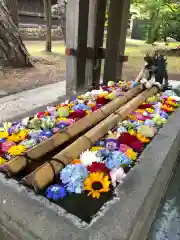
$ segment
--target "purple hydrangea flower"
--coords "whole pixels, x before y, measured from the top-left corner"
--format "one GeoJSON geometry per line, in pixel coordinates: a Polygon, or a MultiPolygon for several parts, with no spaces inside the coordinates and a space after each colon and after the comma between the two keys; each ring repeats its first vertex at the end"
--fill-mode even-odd
{"type": "Polygon", "coordinates": [[[128,165],[132,164],[132,160],[129,158],[123,153],[119,151],[113,151],[115,152],[111,152],[108,156],[105,162],[106,167],[111,170],[111,169],[116,168],[118,169],[118,167],[119,169],[121,165],[128,165]]]}
{"type": "Polygon", "coordinates": [[[88,175],[88,171],[86,167],[84,165],[80,164],[68,164],[60,173],[60,178],[62,182],[65,186],[68,192],[73,193],[79,194],[82,192],[83,188],[83,183],[85,179],[86,179],[88,175]]]}
{"type": "Polygon", "coordinates": [[[65,197],[66,195],[67,197],[67,192],[65,188],[62,185],[56,184],[54,185],[53,185],[47,188],[46,192],[46,196],[48,199],[52,199],[52,200],[56,201],[65,197]]]}

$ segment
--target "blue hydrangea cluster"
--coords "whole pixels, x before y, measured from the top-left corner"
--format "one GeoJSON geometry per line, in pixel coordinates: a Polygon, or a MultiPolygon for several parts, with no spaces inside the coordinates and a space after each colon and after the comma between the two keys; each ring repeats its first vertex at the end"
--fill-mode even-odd
{"type": "Polygon", "coordinates": [[[81,193],[83,189],[83,183],[85,179],[86,179],[88,175],[88,171],[86,167],[84,165],[80,164],[68,164],[60,173],[60,178],[61,180],[68,192],[72,193],[81,194],[81,193]]]}
{"type": "Polygon", "coordinates": [[[132,164],[132,160],[129,158],[123,153],[119,151],[113,151],[112,153],[111,151],[107,158],[105,164],[107,168],[111,170],[111,169],[115,168],[119,169],[121,165],[130,165],[132,164]]]}
{"type": "Polygon", "coordinates": [[[48,188],[46,191],[46,197],[49,199],[56,201],[65,197],[66,195],[67,197],[67,192],[65,188],[62,185],[56,184],[54,185],[53,185],[49,187],[48,188]]]}

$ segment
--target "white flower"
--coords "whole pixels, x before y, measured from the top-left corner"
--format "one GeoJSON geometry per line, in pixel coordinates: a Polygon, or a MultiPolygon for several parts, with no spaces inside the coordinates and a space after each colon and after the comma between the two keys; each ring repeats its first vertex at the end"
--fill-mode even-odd
{"type": "Polygon", "coordinates": [[[81,163],[85,165],[85,166],[89,166],[92,165],[93,162],[100,162],[101,160],[100,158],[96,156],[96,152],[92,152],[89,150],[86,151],[82,153],[81,153],[80,157],[81,163]]]}
{"type": "Polygon", "coordinates": [[[117,169],[115,168],[110,171],[111,182],[112,182],[113,187],[116,187],[116,182],[119,182],[117,183],[122,184],[124,179],[126,176],[126,175],[123,168],[119,167],[121,168],[117,169]]]}

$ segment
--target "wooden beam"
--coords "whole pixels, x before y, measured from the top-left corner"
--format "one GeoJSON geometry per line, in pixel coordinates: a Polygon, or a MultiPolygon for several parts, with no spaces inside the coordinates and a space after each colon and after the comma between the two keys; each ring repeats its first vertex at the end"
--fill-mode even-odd
{"type": "MultiPolygon", "coordinates": [[[[94,49],[96,52],[99,48],[103,47],[104,37],[104,32],[105,20],[106,12],[107,0],[97,0],[97,7],[96,24],[95,32],[94,45],[94,49]]],[[[94,88],[99,87],[100,82],[101,68],[101,63],[102,63],[101,59],[99,59],[95,58],[94,61],[93,76],[92,87],[94,88]]]]}
{"type": "MultiPolygon", "coordinates": [[[[125,52],[126,40],[128,26],[129,16],[129,12],[130,8],[131,0],[124,0],[123,5],[122,19],[124,19],[121,22],[120,31],[119,48],[118,54],[120,55],[124,55],[125,52]]],[[[121,80],[123,66],[123,62],[117,61],[116,70],[116,80],[121,80]]]]}
{"type": "Polygon", "coordinates": [[[116,80],[117,64],[117,63],[119,56],[119,49],[121,45],[123,46],[125,41],[124,37],[121,36],[124,35],[127,30],[127,25],[125,24],[124,26],[124,21],[128,20],[128,15],[125,15],[125,11],[123,14],[125,3],[127,1],[129,2],[130,0],[111,0],[109,10],[109,14],[107,32],[106,56],[105,60],[104,75],[104,83],[106,83],[111,80],[116,80]]]}
{"type": "Polygon", "coordinates": [[[89,6],[89,0],[68,0],[67,7],[66,15],[67,17],[66,41],[66,45],[67,49],[72,49],[76,50],[77,54],[76,56],[69,55],[67,56],[66,65],[66,90],[67,94],[74,94],[84,89],[85,85],[85,75],[87,51],[87,42],[88,28],[89,6]]]}

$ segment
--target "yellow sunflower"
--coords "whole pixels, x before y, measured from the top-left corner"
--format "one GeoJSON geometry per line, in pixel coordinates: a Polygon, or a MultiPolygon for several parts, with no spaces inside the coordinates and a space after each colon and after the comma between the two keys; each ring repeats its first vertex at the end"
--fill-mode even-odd
{"type": "Polygon", "coordinates": [[[101,193],[110,191],[110,189],[109,185],[110,185],[109,177],[102,172],[92,172],[84,182],[84,190],[89,191],[88,196],[92,195],[93,198],[95,198],[99,199],[101,193]]]}
{"type": "Polygon", "coordinates": [[[13,133],[12,135],[7,138],[7,141],[13,142],[17,143],[19,141],[19,137],[18,139],[17,134],[13,133]]]}

